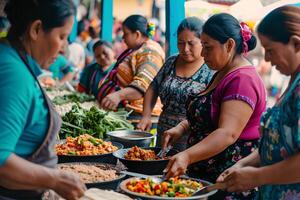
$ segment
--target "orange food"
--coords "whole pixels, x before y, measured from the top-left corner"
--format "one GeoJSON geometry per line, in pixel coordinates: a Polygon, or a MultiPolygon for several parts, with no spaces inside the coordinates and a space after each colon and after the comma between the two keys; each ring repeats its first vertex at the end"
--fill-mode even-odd
{"type": "Polygon", "coordinates": [[[146,150],[136,146],[133,147],[127,151],[127,152],[124,156],[125,159],[132,160],[158,160],[160,159],[155,153],[153,150],[146,150]]]}
{"type": "Polygon", "coordinates": [[[70,137],[67,138],[65,143],[56,145],[56,147],[55,147],[57,155],[75,155],[79,156],[94,155],[104,154],[113,152],[119,149],[110,142],[107,142],[97,138],[91,137],[93,136],[86,134],[84,134],[74,138],[70,137]]]}

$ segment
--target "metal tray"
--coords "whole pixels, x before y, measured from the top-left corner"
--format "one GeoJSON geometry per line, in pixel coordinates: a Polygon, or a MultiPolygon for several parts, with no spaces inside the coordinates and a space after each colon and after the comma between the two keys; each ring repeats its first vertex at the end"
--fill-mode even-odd
{"type": "Polygon", "coordinates": [[[106,134],[111,141],[119,142],[119,143],[123,144],[125,148],[128,148],[137,145],[135,146],[144,147],[149,147],[152,141],[156,136],[148,132],[133,130],[135,131],[129,130],[123,130],[119,131],[115,131],[109,132],[106,134]]]}
{"type": "MultiPolygon", "coordinates": [[[[176,197],[178,198],[172,197],[166,197],[152,196],[144,194],[142,194],[134,192],[131,191],[126,188],[126,184],[130,181],[134,179],[140,179],[138,178],[128,178],[130,179],[123,180],[120,184],[119,188],[127,194],[133,197],[148,200],[196,200],[194,199],[200,200],[204,200],[208,199],[209,196],[211,196],[217,192],[217,190],[212,191],[206,194],[202,195],[187,197],[176,197]]],[[[213,184],[209,182],[204,180],[191,178],[187,178],[189,179],[201,182],[204,186],[210,185],[213,184]]],[[[185,177],[180,177],[183,178],[185,177]]]]}

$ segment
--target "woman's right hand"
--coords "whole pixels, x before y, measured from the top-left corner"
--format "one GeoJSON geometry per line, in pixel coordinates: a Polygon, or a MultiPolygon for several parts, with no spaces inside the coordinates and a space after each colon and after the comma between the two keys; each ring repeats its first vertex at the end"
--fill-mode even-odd
{"type": "Polygon", "coordinates": [[[179,123],[178,125],[164,132],[163,137],[162,144],[162,148],[164,149],[168,147],[169,146],[173,146],[174,143],[183,135],[185,130],[184,129],[179,123]]]}
{"type": "Polygon", "coordinates": [[[55,183],[52,189],[58,194],[62,197],[68,200],[76,200],[83,196],[86,189],[86,187],[85,185],[79,177],[75,174],[68,172],[64,172],[57,170],[55,170],[55,175],[56,173],[55,179],[55,183]]]}
{"type": "Polygon", "coordinates": [[[151,128],[152,123],[151,121],[151,117],[143,117],[140,121],[137,126],[137,129],[143,131],[149,131],[151,128]]]}

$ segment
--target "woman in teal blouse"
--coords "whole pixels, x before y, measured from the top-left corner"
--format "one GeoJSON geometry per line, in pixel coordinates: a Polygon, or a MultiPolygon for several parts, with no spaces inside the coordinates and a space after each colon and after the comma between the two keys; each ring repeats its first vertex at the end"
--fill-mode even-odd
{"type": "Polygon", "coordinates": [[[300,7],[284,6],[274,10],[265,17],[258,26],[258,35],[263,47],[265,48],[265,60],[271,62],[282,74],[290,76],[290,82],[288,87],[273,108],[269,109],[261,119],[261,143],[258,151],[255,151],[247,157],[239,161],[233,166],[222,173],[218,180],[226,183],[228,191],[235,191],[239,192],[259,186],[259,194],[258,199],[271,200],[293,200],[300,199],[300,130],[300,57],[300,7]]]}
{"type": "Polygon", "coordinates": [[[24,1],[14,0],[9,0],[5,8],[5,11],[10,22],[11,26],[7,39],[0,41],[0,93],[1,93],[0,104],[0,198],[5,200],[20,199],[31,199],[29,200],[41,199],[45,189],[52,189],[61,196],[67,199],[77,199],[83,195],[85,187],[79,177],[73,174],[60,171],[55,168],[57,159],[54,149],[55,139],[60,127],[61,122],[59,116],[55,111],[49,99],[43,91],[38,82],[37,77],[41,72],[41,68],[47,69],[52,62],[57,58],[58,54],[67,43],[68,36],[72,29],[74,14],[75,13],[73,4],[71,0],[28,0],[24,1]]]}
{"type": "Polygon", "coordinates": [[[99,89],[98,87],[99,83],[113,67],[115,63],[115,55],[113,49],[112,44],[106,41],[100,40],[94,44],[93,49],[94,54],[96,62],[92,64],[85,67],[80,77],[80,81],[78,85],[78,91],[80,92],[84,92],[88,94],[93,94],[96,98],[98,97],[99,89]]]}

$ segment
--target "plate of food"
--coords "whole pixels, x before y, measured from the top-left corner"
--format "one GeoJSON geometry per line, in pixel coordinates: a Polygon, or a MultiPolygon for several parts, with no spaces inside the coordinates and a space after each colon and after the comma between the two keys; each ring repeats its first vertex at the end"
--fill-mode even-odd
{"type": "Polygon", "coordinates": [[[113,190],[117,189],[118,186],[120,182],[124,179],[126,175],[119,173],[120,170],[115,165],[104,163],[103,163],[81,162],[83,163],[63,163],[56,165],[59,170],[70,172],[77,174],[86,185],[88,189],[89,188],[111,189],[113,190]]]}
{"type": "Polygon", "coordinates": [[[167,153],[165,157],[161,158],[156,155],[160,152],[161,148],[156,147],[142,148],[135,146],[134,147],[125,149],[121,149],[117,151],[116,151],[112,154],[117,158],[126,166],[128,171],[135,172],[143,174],[152,175],[159,175],[163,174],[163,171],[167,165],[170,157],[179,152],[173,149],[172,149],[167,153]]]}
{"type": "Polygon", "coordinates": [[[138,198],[153,200],[155,199],[162,200],[173,200],[178,199],[183,200],[202,199],[206,199],[217,192],[216,190],[205,194],[196,196],[192,196],[197,190],[203,187],[211,184],[211,183],[203,180],[195,179],[187,177],[179,177],[171,178],[168,180],[158,183],[152,181],[151,177],[144,179],[138,178],[130,178],[122,181],[120,185],[120,189],[129,195],[138,198]]]}
{"type": "Polygon", "coordinates": [[[73,162],[107,162],[115,164],[116,160],[112,155],[112,153],[123,148],[122,144],[116,142],[106,141],[90,136],[92,135],[84,134],[77,137],[69,137],[64,140],[60,141],[55,147],[56,153],[58,156],[58,163],[73,162]]]}

